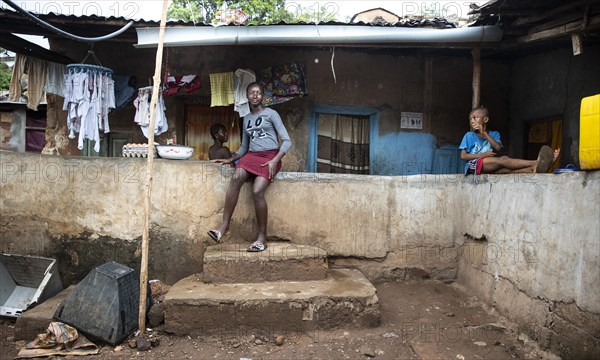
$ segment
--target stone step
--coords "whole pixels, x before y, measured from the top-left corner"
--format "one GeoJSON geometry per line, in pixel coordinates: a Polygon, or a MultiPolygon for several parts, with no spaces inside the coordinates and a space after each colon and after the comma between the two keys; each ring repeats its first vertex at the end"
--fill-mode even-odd
{"type": "Polygon", "coordinates": [[[266,335],[300,333],[326,329],[372,327],[377,326],[380,321],[380,310],[375,288],[360,271],[352,269],[330,269],[326,280],[300,281],[286,281],[255,283],[214,284],[204,283],[201,274],[191,276],[181,280],[172,286],[164,301],[165,331],[179,335],[205,335],[227,337],[257,334],[266,335]]]}
{"type": "Polygon", "coordinates": [[[274,242],[269,244],[264,252],[247,252],[248,244],[222,244],[208,247],[204,255],[203,279],[207,282],[218,283],[240,283],[288,280],[295,281],[321,280],[326,279],[328,266],[326,251],[313,246],[274,242]]]}
{"type": "Polygon", "coordinates": [[[50,323],[54,321],[53,316],[63,300],[68,296],[75,287],[75,285],[71,285],[53,297],[34,307],[23,312],[16,320],[14,331],[14,340],[17,341],[21,340],[32,341],[36,339],[38,334],[41,334],[45,333],[50,323]]]}

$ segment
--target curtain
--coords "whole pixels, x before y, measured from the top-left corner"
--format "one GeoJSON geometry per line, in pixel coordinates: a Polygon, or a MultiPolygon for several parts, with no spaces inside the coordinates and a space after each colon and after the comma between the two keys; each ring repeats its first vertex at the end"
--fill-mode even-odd
{"type": "Polygon", "coordinates": [[[224,125],[228,132],[229,137],[228,141],[222,145],[226,146],[233,152],[237,151],[241,145],[240,124],[238,114],[233,110],[233,106],[221,107],[213,107],[198,105],[187,105],[185,111],[185,145],[194,147],[195,150],[192,159],[199,160],[208,160],[208,149],[214,142],[210,133],[210,128],[213,124],[220,123],[224,125]]]}
{"type": "Polygon", "coordinates": [[[368,116],[347,115],[333,114],[318,114],[317,164],[317,172],[330,173],[369,174],[369,129],[370,125],[368,116]]]}

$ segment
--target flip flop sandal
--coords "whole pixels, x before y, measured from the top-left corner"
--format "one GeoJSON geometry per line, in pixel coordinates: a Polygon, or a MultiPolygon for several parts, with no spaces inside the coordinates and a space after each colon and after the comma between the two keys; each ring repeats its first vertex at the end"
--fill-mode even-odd
{"type": "Polygon", "coordinates": [[[534,171],[536,173],[546,173],[550,168],[553,162],[554,158],[554,152],[551,147],[545,145],[540,149],[537,160],[537,164],[534,171]]]}
{"type": "Polygon", "coordinates": [[[263,243],[260,243],[256,242],[252,244],[251,244],[249,248],[248,247],[247,252],[261,252],[267,249],[267,245],[263,243]]]}
{"type": "Polygon", "coordinates": [[[212,239],[217,243],[219,243],[221,239],[222,235],[220,231],[216,230],[209,230],[207,233],[211,238],[212,239]]]}

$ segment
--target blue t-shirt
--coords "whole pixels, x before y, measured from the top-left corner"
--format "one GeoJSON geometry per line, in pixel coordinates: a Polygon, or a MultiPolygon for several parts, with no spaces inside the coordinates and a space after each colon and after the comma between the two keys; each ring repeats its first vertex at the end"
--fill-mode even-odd
{"type": "MultiPolygon", "coordinates": [[[[493,148],[487,139],[479,137],[477,133],[473,131],[469,131],[471,132],[466,133],[463,138],[459,147],[459,149],[464,150],[469,154],[482,154],[488,151],[493,150],[493,148]]],[[[488,133],[492,139],[493,139],[501,145],[502,145],[499,132],[495,131],[489,131],[488,133]]],[[[468,169],[469,163],[465,164],[465,174],[468,169]]]]}

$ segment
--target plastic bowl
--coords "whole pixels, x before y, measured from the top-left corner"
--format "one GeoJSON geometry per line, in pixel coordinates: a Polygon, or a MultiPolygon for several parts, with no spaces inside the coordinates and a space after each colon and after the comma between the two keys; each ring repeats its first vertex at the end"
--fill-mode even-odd
{"type": "Polygon", "coordinates": [[[156,145],[157,152],[159,157],[167,159],[184,160],[189,159],[193,155],[194,149],[193,147],[178,145],[156,145]]]}

